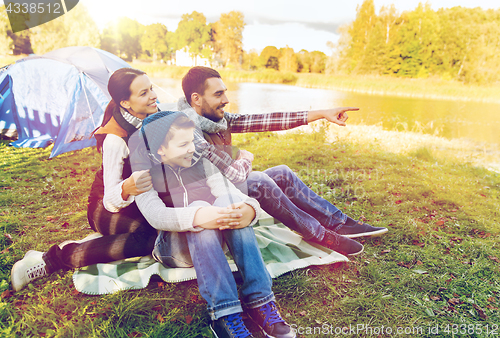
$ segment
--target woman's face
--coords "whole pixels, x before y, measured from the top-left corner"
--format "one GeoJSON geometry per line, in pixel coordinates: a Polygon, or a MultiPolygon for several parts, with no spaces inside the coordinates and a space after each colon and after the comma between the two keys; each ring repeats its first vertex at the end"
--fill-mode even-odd
{"type": "Polygon", "coordinates": [[[157,96],[152,87],[152,85],[147,75],[138,75],[133,81],[130,86],[131,95],[128,100],[124,100],[120,102],[121,106],[125,108],[132,115],[140,119],[144,119],[149,115],[157,112],[157,106],[156,102],[157,96]]]}

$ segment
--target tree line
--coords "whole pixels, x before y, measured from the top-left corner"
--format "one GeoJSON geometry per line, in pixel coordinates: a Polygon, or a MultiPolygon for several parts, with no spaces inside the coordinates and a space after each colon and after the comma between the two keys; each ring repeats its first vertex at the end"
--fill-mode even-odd
{"type": "Polygon", "coordinates": [[[144,25],[126,16],[111,22],[100,32],[84,5],[80,4],[66,14],[45,24],[15,34],[11,32],[6,12],[0,6],[0,54],[41,54],[62,47],[79,45],[96,47],[110,52],[128,61],[139,59],[158,61],[175,60],[175,51],[184,49],[193,57],[199,56],[208,59],[214,64],[225,67],[251,70],[268,69],[291,72],[338,74],[376,74],[415,78],[436,77],[461,81],[467,83],[494,83],[500,81],[500,10],[456,7],[433,11],[429,4],[420,4],[415,10],[399,13],[394,6],[383,6],[377,15],[373,0],[366,0],[357,8],[356,19],[340,29],[340,38],[337,44],[326,42],[333,52],[330,57],[321,52],[303,50],[296,52],[288,46],[280,49],[269,45],[260,52],[243,50],[242,39],[245,26],[243,13],[236,11],[222,14],[217,22],[209,23],[203,14],[195,11],[182,15],[176,31],[169,31],[166,26],[160,23],[144,25]]]}
{"type": "Polygon", "coordinates": [[[357,9],[356,20],[341,28],[341,36],[337,48],[334,71],[362,74],[386,74],[405,77],[417,78],[436,76],[446,79],[453,79],[469,83],[492,83],[500,80],[500,10],[486,10],[479,8],[469,8],[457,7],[432,10],[429,4],[420,4],[415,10],[398,13],[394,5],[382,7],[377,15],[373,0],[365,0],[357,9]]]}
{"type": "Polygon", "coordinates": [[[6,13],[0,6],[0,54],[12,53],[16,55],[33,53],[40,54],[59,48],[78,45],[96,47],[110,52],[128,61],[135,59],[147,59],[155,61],[168,61],[174,59],[176,50],[185,50],[193,57],[199,56],[214,61],[221,66],[253,70],[265,68],[293,72],[324,72],[327,56],[321,52],[309,52],[305,50],[296,53],[289,47],[278,49],[272,46],[266,47],[260,54],[255,51],[247,52],[243,50],[243,31],[245,26],[243,13],[236,11],[221,14],[219,20],[210,24],[203,14],[195,11],[182,15],[176,31],[169,31],[166,26],[160,23],[145,25],[125,16],[109,23],[101,32],[82,3],[65,15],[42,25],[15,34],[11,31],[6,13]]]}

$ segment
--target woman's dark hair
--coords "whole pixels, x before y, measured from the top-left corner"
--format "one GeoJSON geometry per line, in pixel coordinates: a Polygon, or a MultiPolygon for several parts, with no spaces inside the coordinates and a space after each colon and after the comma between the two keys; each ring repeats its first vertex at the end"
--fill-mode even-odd
{"type": "Polygon", "coordinates": [[[115,71],[111,76],[108,82],[108,92],[110,93],[112,100],[108,104],[105,110],[104,115],[103,121],[101,126],[105,126],[109,121],[113,115],[113,111],[119,109],[121,101],[129,99],[131,94],[130,86],[136,77],[147,74],[144,71],[132,68],[122,68],[115,71]]]}
{"type": "Polygon", "coordinates": [[[189,104],[191,104],[191,94],[196,93],[203,95],[207,86],[205,81],[210,78],[221,78],[220,74],[215,70],[211,68],[199,66],[197,66],[190,69],[185,75],[182,80],[182,88],[186,99],[189,104]]]}

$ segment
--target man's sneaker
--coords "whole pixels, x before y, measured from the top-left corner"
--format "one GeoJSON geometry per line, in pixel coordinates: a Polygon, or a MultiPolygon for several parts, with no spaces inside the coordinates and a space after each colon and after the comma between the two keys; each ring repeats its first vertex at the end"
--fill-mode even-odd
{"type": "Polygon", "coordinates": [[[211,323],[210,327],[215,337],[220,338],[253,338],[252,334],[248,330],[245,325],[242,319],[241,313],[233,314],[219,318],[211,323]]]}
{"type": "Polygon", "coordinates": [[[325,228],[325,234],[323,240],[318,243],[326,247],[345,255],[352,256],[358,255],[363,252],[364,246],[360,243],[354,240],[344,236],[339,235],[335,232],[325,228]]]}
{"type": "Polygon", "coordinates": [[[379,236],[387,232],[389,229],[382,227],[375,227],[360,221],[356,221],[349,217],[348,216],[346,223],[337,228],[335,232],[342,236],[350,238],[365,237],[370,237],[368,236],[374,237],[379,236]]]}
{"type": "Polygon", "coordinates": [[[252,319],[260,328],[267,338],[295,338],[296,336],[294,331],[282,318],[274,301],[271,301],[259,307],[248,310],[248,313],[252,319]]]}
{"type": "Polygon", "coordinates": [[[45,270],[46,264],[43,258],[43,252],[36,251],[30,250],[25,255],[23,259],[15,263],[11,271],[11,281],[14,291],[18,291],[34,280],[47,275],[46,268],[45,270]]]}

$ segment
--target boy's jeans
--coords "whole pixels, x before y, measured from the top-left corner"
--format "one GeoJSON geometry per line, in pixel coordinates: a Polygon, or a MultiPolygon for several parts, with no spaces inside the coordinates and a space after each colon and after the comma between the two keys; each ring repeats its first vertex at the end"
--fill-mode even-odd
{"type": "Polygon", "coordinates": [[[247,179],[246,186],[242,188],[241,184],[236,186],[246,194],[258,200],[263,210],[290,228],[300,233],[307,240],[315,239],[322,240],[325,232],[325,227],[333,230],[341,226],[346,222],[347,216],[340,211],[337,207],[319,196],[302,182],[291,169],[285,165],[281,165],[266,170],[263,172],[251,172],[247,179]],[[249,188],[246,192],[244,188],[249,188]]]}
{"type": "MultiPolygon", "coordinates": [[[[195,269],[200,293],[208,303],[208,309],[211,319],[215,320],[227,315],[242,312],[242,308],[234,278],[223,250],[223,244],[226,243],[241,274],[244,283],[240,289],[242,302],[249,308],[255,308],[265,304],[275,299],[272,290],[272,281],[263,261],[252,226],[239,229],[222,231],[205,229],[199,232],[176,233],[181,237],[185,237],[195,269]]],[[[164,236],[163,230],[158,237],[153,254],[157,260],[163,262],[164,258],[171,263],[181,248],[176,247],[169,236],[164,236]]],[[[231,204],[229,196],[222,196],[215,201],[214,206],[226,207],[231,204]]],[[[201,201],[195,201],[189,206],[210,206],[209,202],[201,201]]],[[[242,200],[238,197],[232,196],[233,204],[242,200]]],[[[180,261],[189,264],[182,257],[180,261]]]]}

